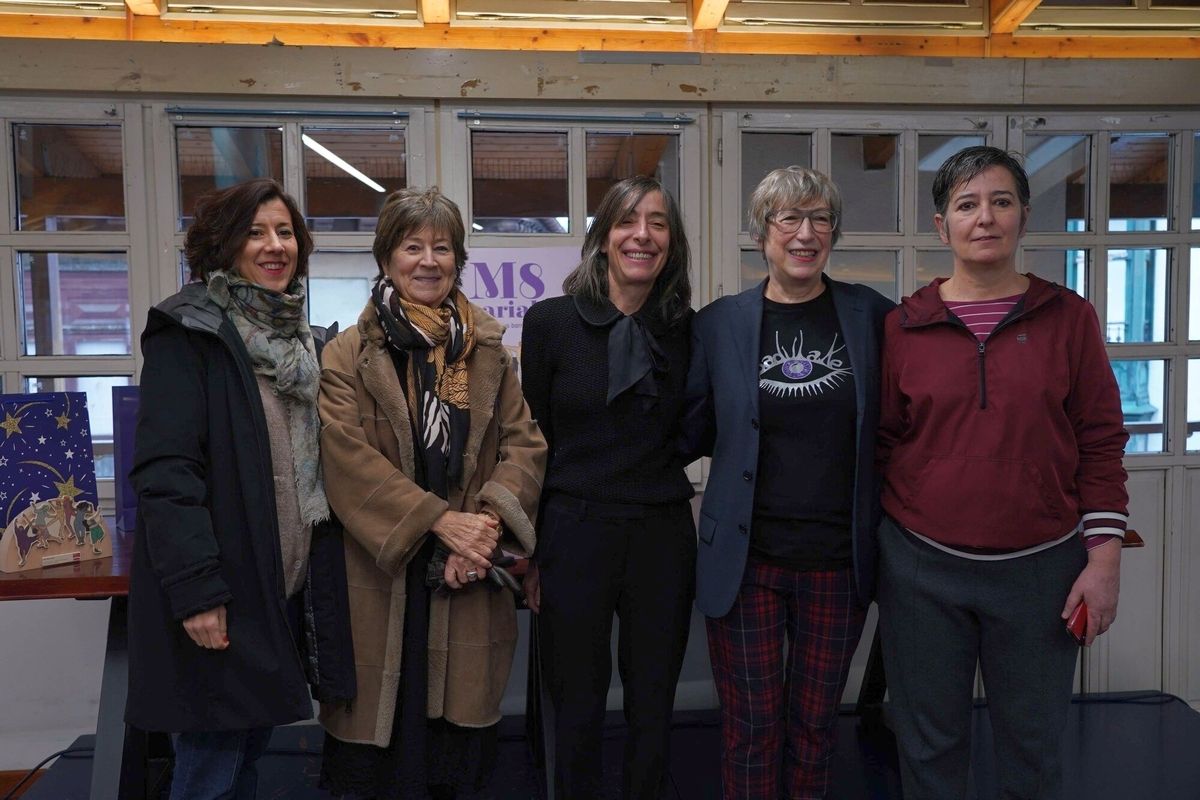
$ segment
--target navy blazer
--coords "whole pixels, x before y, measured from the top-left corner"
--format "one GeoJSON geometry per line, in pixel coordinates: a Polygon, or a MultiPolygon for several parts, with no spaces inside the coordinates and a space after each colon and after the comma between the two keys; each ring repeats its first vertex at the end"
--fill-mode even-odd
{"type": "MultiPolygon", "coordinates": [[[[740,588],[749,548],[758,461],[759,429],[759,361],[765,281],[737,295],[720,298],[701,310],[693,320],[692,351],[686,393],[681,448],[687,461],[703,455],[713,456],[700,513],[697,567],[697,607],[708,617],[721,617],[729,611],[740,588]]],[[[875,441],[879,417],[880,355],[884,318],[895,304],[869,287],[836,281],[822,276],[832,295],[854,376],[856,399],[856,462],[851,523],[855,583],[859,600],[865,607],[874,597],[877,554],[876,529],[880,516],[878,478],[875,468],[875,441]]]]}

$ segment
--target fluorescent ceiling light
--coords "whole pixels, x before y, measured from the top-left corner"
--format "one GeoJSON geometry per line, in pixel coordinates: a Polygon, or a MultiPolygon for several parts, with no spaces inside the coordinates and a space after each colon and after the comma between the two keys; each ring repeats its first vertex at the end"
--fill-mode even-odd
{"type": "Polygon", "coordinates": [[[359,170],[306,134],[302,134],[302,142],[309,148],[345,172],[376,191],[382,193],[387,192],[384,187],[370,178],[359,170]]]}

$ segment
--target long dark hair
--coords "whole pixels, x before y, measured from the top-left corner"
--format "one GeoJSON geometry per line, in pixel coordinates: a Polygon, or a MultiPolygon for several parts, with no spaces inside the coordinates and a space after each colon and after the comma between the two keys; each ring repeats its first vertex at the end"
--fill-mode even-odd
{"type": "Polygon", "coordinates": [[[313,240],[298,206],[278,182],[272,179],[253,179],[222,190],[216,190],[205,194],[197,200],[193,221],[186,234],[184,251],[192,280],[206,281],[213,270],[228,270],[232,268],[248,237],[258,208],[263,204],[276,199],[282,200],[290,215],[298,249],[295,278],[302,278],[307,275],[309,257],[313,249],[313,240]]]}
{"type": "Polygon", "coordinates": [[[601,201],[581,249],[581,261],[563,282],[564,293],[582,295],[593,302],[599,303],[608,300],[608,258],[601,250],[607,241],[610,231],[637,206],[649,192],[659,192],[666,210],[669,238],[667,260],[656,280],[654,290],[658,297],[660,314],[665,322],[674,323],[682,319],[691,302],[691,291],[689,271],[690,251],[678,205],[658,180],[646,176],[638,176],[620,180],[610,188],[601,201]]]}

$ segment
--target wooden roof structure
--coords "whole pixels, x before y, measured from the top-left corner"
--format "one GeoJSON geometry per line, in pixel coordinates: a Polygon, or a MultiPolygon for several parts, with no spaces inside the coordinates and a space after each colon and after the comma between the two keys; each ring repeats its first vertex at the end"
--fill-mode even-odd
{"type": "Polygon", "coordinates": [[[0,0],[0,37],[89,40],[392,48],[796,55],[866,55],[992,58],[1200,58],[1200,0],[0,0]]]}

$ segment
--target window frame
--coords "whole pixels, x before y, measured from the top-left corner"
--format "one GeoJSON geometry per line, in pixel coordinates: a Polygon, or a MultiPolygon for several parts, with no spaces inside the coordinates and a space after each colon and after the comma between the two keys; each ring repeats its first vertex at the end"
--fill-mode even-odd
{"type": "Polygon", "coordinates": [[[1200,210],[1192,207],[1196,134],[1200,132],[1200,113],[1058,113],[1034,110],[1018,113],[927,110],[901,115],[848,110],[804,112],[734,108],[713,109],[720,122],[720,136],[712,154],[714,224],[712,234],[717,265],[714,292],[706,301],[738,290],[742,253],[758,249],[748,234],[740,231],[740,184],[741,134],[745,132],[811,133],[814,167],[828,175],[831,167],[831,136],[835,133],[900,133],[900,230],[896,232],[844,232],[836,249],[897,251],[901,259],[897,277],[901,297],[917,289],[917,256],[919,252],[945,249],[936,233],[917,231],[917,149],[921,135],[983,135],[990,144],[1021,153],[1026,134],[1091,136],[1087,230],[1026,232],[1018,256],[1018,268],[1023,270],[1025,250],[1084,250],[1089,264],[1084,283],[1087,298],[1096,306],[1103,331],[1107,322],[1105,302],[1095,302],[1108,296],[1107,255],[1109,248],[1166,249],[1169,262],[1166,341],[1150,343],[1108,343],[1110,359],[1166,360],[1163,453],[1129,454],[1137,464],[1152,468],[1195,462],[1196,453],[1186,453],[1186,360],[1200,356],[1200,341],[1188,341],[1189,314],[1200,314],[1200,309],[1189,309],[1190,282],[1194,280],[1191,248],[1200,249],[1200,229],[1192,229],[1190,221],[1200,210]],[[1110,143],[1113,133],[1170,133],[1169,170],[1171,228],[1163,231],[1108,231],[1110,143]],[[721,191],[722,184],[733,185],[738,191],[721,191]]]}
{"type": "Polygon", "coordinates": [[[894,251],[898,253],[897,297],[909,294],[916,289],[916,251],[943,248],[936,233],[918,231],[917,165],[919,135],[978,135],[993,143],[1003,136],[1004,116],[999,113],[926,111],[909,114],[882,114],[866,111],[840,111],[794,112],[717,108],[714,113],[720,117],[721,140],[714,152],[713,171],[737,191],[718,191],[714,199],[714,247],[720,271],[710,300],[725,294],[736,294],[741,288],[739,269],[743,252],[759,249],[749,234],[741,231],[741,134],[746,132],[811,133],[813,168],[827,175],[831,174],[833,134],[898,134],[898,230],[842,232],[836,250],[894,251]]]}
{"type": "MultiPolygon", "coordinates": [[[[141,160],[143,149],[142,108],[139,104],[88,100],[46,101],[6,98],[0,118],[0,141],[5,149],[0,167],[0,309],[0,392],[24,393],[27,378],[125,377],[134,382],[140,364],[136,330],[140,310],[147,308],[148,296],[144,282],[136,279],[147,268],[149,244],[147,220],[147,176],[141,160]],[[117,127],[121,135],[125,227],[124,231],[42,231],[18,230],[15,218],[18,186],[14,129],[21,124],[67,127],[104,125],[117,127]],[[131,331],[130,352],[126,355],[24,354],[20,284],[17,278],[19,252],[37,252],[122,252],[126,258],[131,331]]],[[[113,480],[101,477],[97,482],[100,501],[106,510],[112,508],[113,480]]]]}
{"type": "Polygon", "coordinates": [[[684,222],[692,258],[693,306],[700,307],[707,278],[703,265],[708,263],[702,211],[709,184],[701,148],[707,140],[707,115],[698,106],[636,107],[606,107],[538,106],[537,113],[528,112],[528,106],[497,105],[484,108],[477,105],[443,104],[439,114],[443,141],[444,190],[464,210],[468,251],[473,247],[582,247],[587,213],[586,133],[677,133],[680,185],[677,199],[684,222]],[[471,166],[470,133],[477,130],[527,132],[567,132],[568,160],[569,234],[478,233],[470,230],[471,208],[471,166]],[[473,112],[487,113],[482,119],[470,117],[473,112]],[[504,119],[494,115],[510,113],[512,118],[504,119]],[[638,115],[645,115],[644,121],[630,121],[638,115]],[[681,115],[687,122],[674,122],[681,115]]]}

